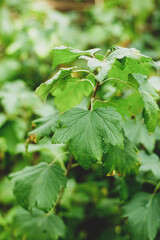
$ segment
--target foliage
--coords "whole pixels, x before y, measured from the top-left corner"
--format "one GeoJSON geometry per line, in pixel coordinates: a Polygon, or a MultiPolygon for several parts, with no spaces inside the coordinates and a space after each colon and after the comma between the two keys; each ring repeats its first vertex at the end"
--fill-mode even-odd
{"type": "MultiPolygon", "coordinates": [[[[27,239],[62,239],[71,240],[98,239],[131,240],[135,239],[150,240],[158,240],[160,236],[159,219],[159,195],[160,167],[159,153],[160,145],[159,106],[160,78],[156,71],[160,70],[159,63],[159,31],[160,21],[159,2],[152,0],[137,1],[133,0],[98,1],[91,7],[80,11],[60,12],[52,8],[51,1],[36,2],[28,0],[22,1],[3,0],[0,4],[0,31],[1,35],[0,44],[0,143],[0,204],[1,208],[0,217],[0,240],[27,239]],[[112,46],[114,44],[120,47],[112,46]]],[[[72,5],[77,5],[80,1],[72,1],[72,5]]]]}
{"type": "MultiPolygon", "coordinates": [[[[76,59],[87,61],[87,65],[84,64],[84,68],[79,68],[74,71],[75,67],[66,68],[62,68],[49,80],[38,87],[35,93],[45,101],[49,93],[53,93],[57,89],[63,92],[72,78],[72,82],[79,80],[80,81],[87,80],[88,84],[92,86],[92,90],[86,102],[83,107],[76,107],[79,102],[75,102],[75,107],[59,114],[57,113],[46,118],[34,121],[35,130],[29,132],[29,141],[36,142],[48,135],[54,144],[61,143],[65,144],[69,152],[70,158],[66,167],[66,175],[68,175],[73,165],[72,161],[76,161],[85,169],[89,169],[93,165],[102,168],[102,175],[114,175],[115,173],[124,177],[130,174],[137,174],[139,164],[140,166],[139,156],[143,165],[139,168],[142,173],[151,170],[147,166],[147,162],[143,160],[143,154],[137,155],[137,150],[133,143],[126,137],[123,129],[123,125],[127,120],[128,116],[128,112],[122,111],[117,112],[118,106],[125,103],[117,102],[117,106],[106,106],[105,101],[112,102],[114,98],[125,99],[127,103],[130,96],[135,92],[141,99],[140,109],[137,110],[137,116],[141,110],[140,119],[144,119],[144,122],[149,132],[153,132],[157,125],[159,108],[155,100],[158,99],[158,95],[149,83],[146,75],[142,75],[149,70],[150,66],[157,66],[151,58],[143,55],[135,49],[130,49],[119,47],[114,47],[107,51],[106,55],[96,58],[96,52],[93,50],[83,52],[69,48],[62,47],[55,48],[57,60],[59,65],[66,59],[66,64],[68,64],[76,59]],[[104,97],[103,92],[104,86],[111,86],[117,88],[113,95],[104,97]],[[99,102],[104,103],[101,107],[95,105],[97,96],[99,102]],[[119,97],[117,95],[117,91],[121,91],[123,95],[119,97]],[[82,55],[88,53],[92,53],[90,57],[82,55]],[[86,76],[92,76],[91,80],[86,76]],[[130,61],[133,63],[131,68],[130,61]],[[114,70],[116,68],[116,77],[114,70]],[[79,75],[83,72],[83,76],[79,75]],[[74,76],[76,72],[76,79],[74,76]]],[[[55,160],[49,164],[42,162],[34,166],[27,167],[16,173],[11,174],[10,177],[14,185],[14,193],[19,204],[30,211],[35,211],[34,207],[48,212],[51,210],[59,213],[61,205],[61,197],[63,207],[63,189],[66,184],[66,180],[63,171],[60,166],[55,164],[55,160]]],[[[158,230],[158,225],[153,224],[158,221],[158,196],[156,193],[159,187],[159,182],[152,194],[143,192],[136,195],[133,198],[124,208],[124,216],[128,217],[128,225],[132,236],[139,239],[154,239],[158,230]],[[148,232],[144,230],[149,225],[148,232]],[[141,218],[137,219],[140,211],[141,218]],[[135,232],[134,228],[138,229],[135,232]]],[[[81,208],[74,211],[77,217],[84,220],[84,214],[81,208]]],[[[97,207],[102,203],[102,209],[109,206],[105,198],[100,200],[97,207]]],[[[18,230],[21,235],[25,234],[26,228],[24,222],[18,230]]],[[[99,214],[100,208],[97,212],[97,216],[103,218],[103,214],[99,214]]],[[[153,166],[152,174],[158,176],[153,166]]],[[[120,207],[118,200],[115,206],[120,207]]],[[[33,213],[31,223],[35,218],[33,213]]],[[[155,160],[157,165],[159,160],[155,160]]],[[[31,239],[30,234],[27,239],[31,239]]],[[[135,103],[131,103],[131,107],[135,103]]],[[[66,217],[70,217],[67,213],[66,217]]]]}

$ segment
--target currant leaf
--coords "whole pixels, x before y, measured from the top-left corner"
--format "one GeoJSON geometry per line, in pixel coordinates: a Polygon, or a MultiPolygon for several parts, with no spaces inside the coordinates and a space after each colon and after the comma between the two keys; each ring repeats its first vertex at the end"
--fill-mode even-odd
{"type": "Polygon", "coordinates": [[[45,211],[49,211],[52,208],[56,201],[62,187],[65,187],[66,183],[66,178],[63,171],[60,166],[56,164],[50,165],[44,162],[42,162],[34,166],[27,167],[20,171],[15,173],[10,174],[10,178],[13,183],[14,187],[13,190],[19,204],[23,207],[27,209],[32,209],[33,207],[37,207],[45,211]]]}
{"type": "Polygon", "coordinates": [[[73,69],[74,68],[61,68],[61,70],[60,70],[50,79],[43,83],[36,89],[35,94],[41,98],[43,102],[44,101],[45,101],[48,95],[51,91],[53,92],[56,88],[58,83],[62,81],[65,81],[71,78],[71,73],[73,69]]]}
{"type": "Polygon", "coordinates": [[[146,79],[146,77],[140,74],[133,74],[134,78],[136,79],[139,84],[138,90],[142,97],[142,99],[144,106],[143,115],[145,123],[147,128],[150,133],[154,132],[155,128],[157,123],[158,117],[159,108],[153,97],[158,97],[158,96],[154,90],[149,84],[146,79]]]}
{"type": "Polygon", "coordinates": [[[123,148],[123,131],[120,125],[120,121],[121,117],[113,108],[98,108],[92,111],[87,110],[79,108],[75,108],[66,112],[61,116],[60,121],[60,128],[55,133],[53,137],[53,142],[60,143],[65,143],[69,142],[69,146],[70,150],[74,157],[79,163],[82,166],[87,169],[94,163],[98,160],[101,160],[103,149],[103,144],[107,144],[111,143],[112,145],[117,146],[123,148]]]}
{"type": "Polygon", "coordinates": [[[55,96],[54,101],[55,104],[58,109],[62,112],[74,107],[79,104],[80,104],[84,96],[89,96],[92,92],[92,87],[90,83],[86,81],[80,81],[78,78],[76,81],[76,79],[73,81],[68,82],[68,83],[65,89],[62,92],[60,89],[56,89],[53,94],[55,96]]]}
{"type": "Polygon", "coordinates": [[[69,63],[73,61],[77,58],[82,55],[86,55],[91,56],[95,53],[101,49],[99,49],[97,48],[89,50],[83,51],[78,50],[70,47],[60,46],[61,47],[57,47],[53,48],[53,50],[52,54],[53,58],[52,67],[53,69],[59,65],[64,63],[66,63],[64,64],[69,63]]]}
{"type": "Polygon", "coordinates": [[[38,119],[34,121],[33,120],[33,125],[37,128],[32,131],[28,133],[29,136],[31,140],[35,141],[33,142],[37,142],[37,141],[45,136],[50,136],[48,135],[53,134],[56,128],[59,116],[59,114],[57,113],[50,116],[46,116],[48,117],[38,119]]]}
{"type": "Polygon", "coordinates": [[[124,217],[128,217],[128,223],[130,230],[131,234],[132,234],[134,239],[139,240],[154,240],[156,236],[157,232],[159,228],[159,219],[160,211],[159,200],[159,195],[151,194],[144,192],[138,192],[133,198],[124,208],[124,217]]]}
{"type": "Polygon", "coordinates": [[[103,159],[102,157],[103,167],[106,175],[107,174],[111,174],[114,172],[118,174],[124,175],[133,173],[137,173],[140,163],[137,156],[137,150],[135,146],[126,138],[124,140],[124,148],[122,149],[119,148],[110,144],[104,150],[103,159]]]}
{"type": "Polygon", "coordinates": [[[34,208],[31,213],[23,209],[19,209],[16,214],[14,218],[14,228],[16,236],[17,237],[21,237],[26,239],[27,240],[31,240],[35,239],[35,235],[38,240],[52,240],[59,239],[59,237],[64,237],[65,233],[65,226],[63,222],[60,217],[51,212],[48,214],[46,214],[42,211],[38,209],[34,208]]]}

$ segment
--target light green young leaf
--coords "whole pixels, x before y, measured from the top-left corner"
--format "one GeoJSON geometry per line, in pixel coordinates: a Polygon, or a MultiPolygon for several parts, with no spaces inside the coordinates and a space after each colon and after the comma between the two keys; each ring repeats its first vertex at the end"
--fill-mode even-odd
{"type": "Polygon", "coordinates": [[[140,165],[140,170],[145,172],[150,171],[152,172],[154,176],[158,179],[160,179],[160,162],[159,158],[156,154],[152,153],[153,154],[149,155],[144,151],[140,151],[140,153],[138,155],[142,163],[141,167],[140,165]]]}
{"type": "Polygon", "coordinates": [[[50,136],[48,135],[53,134],[57,125],[58,120],[59,116],[59,114],[57,113],[55,114],[54,114],[50,116],[42,118],[36,119],[38,120],[33,121],[33,125],[37,128],[32,131],[28,133],[29,137],[36,142],[40,139],[44,137],[45,136],[50,136]]]}
{"type": "Polygon", "coordinates": [[[31,209],[36,206],[37,207],[45,211],[49,211],[53,206],[53,205],[56,201],[62,187],[65,187],[66,183],[66,178],[64,174],[64,172],[60,167],[60,166],[56,164],[50,165],[44,162],[42,162],[34,166],[28,167],[27,167],[20,171],[12,174],[9,176],[14,185],[14,189],[13,190],[19,204],[23,207],[27,209],[31,209]]]}
{"type": "Polygon", "coordinates": [[[160,200],[159,195],[150,194],[145,192],[141,192],[136,194],[133,198],[124,208],[124,217],[128,217],[128,223],[130,231],[133,237],[133,239],[140,240],[154,240],[158,231],[159,227],[160,217],[160,208],[159,204],[160,200]]]}
{"type": "Polygon", "coordinates": [[[36,239],[41,240],[56,240],[60,238],[58,237],[64,237],[65,233],[65,226],[63,222],[60,217],[51,212],[48,214],[46,214],[42,211],[38,209],[34,208],[31,214],[30,212],[29,212],[23,209],[19,209],[16,214],[14,220],[14,228],[16,237],[21,237],[26,240],[34,240],[36,235],[36,239]]]}
{"type": "Polygon", "coordinates": [[[126,116],[130,117],[131,115],[132,114],[128,111],[129,107],[129,101],[128,103],[127,99],[118,97],[113,97],[113,98],[107,101],[95,101],[94,106],[93,104],[93,109],[95,109],[99,107],[110,107],[115,108],[117,112],[119,112],[125,119],[125,115],[126,116]]]}
{"type": "Polygon", "coordinates": [[[129,72],[127,71],[125,71],[125,69],[119,61],[115,61],[115,63],[111,66],[113,67],[109,70],[108,74],[108,78],[116,78],[121,80],[127,82],[128,78],[128,76],[129,72]]]}
{"type": "Polygon", "coordinates": [[[83,51],[78,50],[70,47],[60,46],[61,47],[57,47],[53,48],[53,60],[52,67],[53,69],[59,65],[62,64],[66,63],[65,64],[73,61],[77,58],[82,55],[86,55],[91,56],[95,53],[101,49],[99,49],[97,48],[89,50],[83,51]]]}
{"type": "Polygon", "coordinates": [[[101,160],[103,147],[103,144],[107,144],[110,143],[115,146],[123,147],[123,132],[119,122],[122,117],[112,108],[98,108],[92,111],[87,110],[79,108],[74,108],[64,113],[60,119],[60,124],[61,128],[56,131],[53,137],[53,142],[60,143],[64,143],[69,142],[70,150],[74,157],[78,162],[82,166],[87,169],[94,163],[98,160],[101,160]]]}
{"type": "Polygon", "coordinates": [[[140,74],[133,74],[134,77],[139,84],[139,85],[138,89],[142,97],[142,98],[144,105],[143,115],[145,123],[147,128],[150,133],[154,132],[155,128],[157,123],[158,117],[159,108],[153,97],[159,97],[149,84],[146,79],[146,77],[140,74]]]}
{"type": "MultiPolygon", "coordinates": [[[[144,75],[148,75],[148,72],[145,65],[139,61],[135,59],[130,58],[126,58],[126,59],[121,60],[121,62],[118,60],[115,61],[113,65],[112,63],[112,67],[109,71],[108,74],[108,78],[117,78],[123,81],[131,83],[131,82],[128,81],[128,76],[133,73],[139,73],[144,75]]],[[[134,85],[136,83],[132,83],[134,87],[134,85]]]]}
{"type": "Polygon", "coordinates": [[[92,87],[90,83],[84,80],[85,81],[80,81],[78,78],[77,80],[68,82],[67,86],[66,86],[65,90],[61,91],[60,89],[56,89],[53,94],[55,96],[54,101],[56,107],[62,112],[74,107],[79,104],[80,104],[84,96],[89,96],[92,92],[93,91],[92,87]]]}
{"type": "Polygon", "coordinates": [[[114,172],[118,173],[119,174],[124,175],[132,173],[136,173],[139,167],[140,162],[138,161],[137,154],[137,150],[133,144],[126,138],[124,140],[124,148],[122,149],[119,148],[110,144],[106,147],[102,160],[105,173],[106,174],[111,174],[114,172]]]}
{"type": "Polygon", "coordinates": [[[138,60],[130,58],[126,58],[125,62],[124,63],[124,68],[126,72],[131,73],[139,73],[143,75],[148,75],[148,70],[147,68],[148,64],[146,67],[145,63],[142,62],[138,60]]]}
{"type": "Polygon", "coordinates": [[[71,73],[73,69],[74,68],[61,68],[52,78],[47,81],[43,83],[36,89],[35,94],[39,96],[42,100],[43,101],[45,101],[47,97],[50,92],[56,89],[57,84],[61,81],[65,81],[71,78],[71,73]]]}

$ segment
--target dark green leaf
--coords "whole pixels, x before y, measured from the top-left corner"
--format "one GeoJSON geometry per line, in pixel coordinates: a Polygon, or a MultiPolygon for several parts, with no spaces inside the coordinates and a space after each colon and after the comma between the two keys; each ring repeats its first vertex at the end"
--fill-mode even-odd
{"type": "Polygon", "coordinates": [[[64,172],[60,167],[60,166],[56,164],[50,165],[44,162],[42,162],[34,166],[28,167],[27,167],[20,171],[12,174],[9,176],[12,181],[14,185],[14,193],[16,197],[19,204],[23,207],[29,209],[31,209],[36,206],[41,209],[47,211],[49,211],[53,206],[53,205],[56,201],[62,187],[66,186],[66,177],[64,176],[64,172]]]}
{"type": "Polygon", "coordinates": [[[22,237],[22,239],[31,240],[35,239],[40,240],[55,240],[60,238],[58,237],[64,237],[65,233],[65,226],[63,222],[60,218],[60,217],[51,212],[48,214],[46,214],[42,211],[35,208],[34,208],[31,214],[30,212],[29,212],[23,209],[19,209],[19,210],[16,214],[14,220],[14,227],[15,233],[17,237],[22,237]]]}
{"type": "Polygon", "coordinates": [[[119,148],[110,144],[106,148],[102,158],[104,170],[106,174],[110,174],[114,173],[114,172],[119,174],[124,175],[132,173],[136,173],[139,167],[140,162],[138,161],[137,154],[137,150],[133,144],[126,138],[124,140],[124,148],[122,149],[119,148]]]}
{"type": "Polygon", "coordinates": [[[159,110],[158,106],[153,97],[157,97],[157,95],[156,93],[149,84],[146,79],[146,77],[140,74],[133,74],[134,78],[136,79],[139,84],[139,85],[138,89],[142,97],[142,98],[144,105],[143,115],[145,123],[149,132],[151,133],[154,132],[157,122],[158,118],[158,114],[159,110]]]}
{"type": "Polygon", "coordinates": [[[45,136],[50,136],[48,135],[53,134],[57,125],[58,117],[59,119],[59,114],[56,114],[43,118],[38,119],[34,121],[33,120],[33,125],[37,128],[35,129],[28,134],[30,138],[36,142],[40,139],[44,137],[45,136]]]}
{"type": "Polygon", "coordinates": [[[70,147],[70,151],[71,151],[74,157],[83,167],[87,169],[94,163],[98,160],[101,160],[103,147],[103,144],[107,144],[110,143],[115,146],[123,147],[123,132],[119,122],[121,118],[119,114],[112,108],[98,108],[92,111],[85,110],[80,108],[74,108],[64,113],[60,119],[60,124],[61,128],[56,131],[53,137],[53,141],[57,143],[64,143],[69,142],[70,147]]]}

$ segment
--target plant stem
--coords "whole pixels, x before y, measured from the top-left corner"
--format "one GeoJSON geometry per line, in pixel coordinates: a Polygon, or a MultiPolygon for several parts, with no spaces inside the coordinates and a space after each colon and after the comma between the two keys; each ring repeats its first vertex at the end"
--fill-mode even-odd
{"type": "Polygon", "coordinates": [[[100,83],[100,86],[109,81],[117,81],[127,85],[137,91],[137,92],[140,96],[139,90],[138,92],[138,89],[136,89],[136,85],[126,82],[118,78],[107,78],[109,79],[105,79],[104,81],[100,83]]]}
{"type": "Polygon", "coordinates": [[[64,175],[68,176],[69,173],[71,168],[72,168],[73,156],[71,156],[68,162],[66,170],[66,174],[64,175]]]}
{"type": "Polygon", "coordinates": [[[111,52],[109,49],[104,56],[103,61],[106,59],[111,52]]]}
{"type": "MultiPolygon", "coordinates": [[[[64,192],[64,186],[61,190],[60,194],[54,209],[55,213],[58,213],[61,202],[62,197],[64,192]]],[[[73,156],[71,156],[68,162],[66,169],[66,174],[65,172],[66,177],[67,177],[69,173],[71,168],[72,168],[73,156]]]]}
{"type": "Polygon", "coordinates": [[[94,91],[95,88],[93,83],[88,79],[81,79],[83,80],[79,80],[79,82],[89,82],[91,85],[94,91]]]}
{"type": "Polygon", "coordinates": [[[91,97],[90,102],[88,108],[88,110],[92,110],[92,103],[95,98],[99,85],[99,84],[98,80],[97,83],[93,93],[91,97]]]}
{"type": "Polygon", "coordinates": [[[149,202],[148,205],[149,207],[151,205],[156,194],[160,187],[160,182],[158,182],[152,194],[149,202]]]}
{"type": "Polygon", "coordinates": [[[159,189],[160,187],[160,183],[159,181],[155,188],[152,194],[155,195],[159,189]]]}
{"type": "MultiPolygon", "coordinates": [[[[97,83],[93,93],[90,100],[89,107],[88,105],[88,110],[92,110],[92,103],[95,97],[99,86],[99,82],[97,80],[97,83]]],[[[55,213],[59,213],[58,212],[60,205],[62,197],[64,192],[64,188],[62,188],[57,202],[55,208],[54,207],[55,213]]],[[[64,175],[68,176],[69,173],[71,168],[72,168],[72,163],[74,158],[72,157],[74,156],[71,156],[68,162],[66,169],[66,174],[64,175]]]]}

